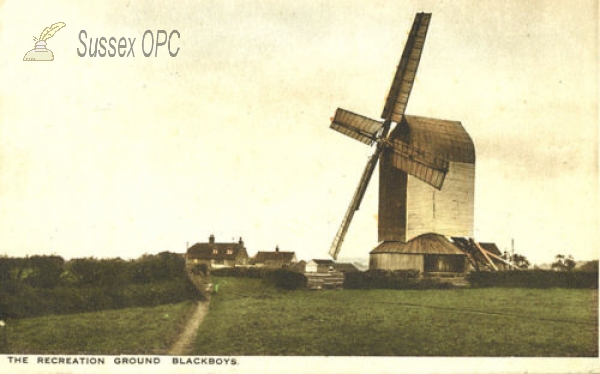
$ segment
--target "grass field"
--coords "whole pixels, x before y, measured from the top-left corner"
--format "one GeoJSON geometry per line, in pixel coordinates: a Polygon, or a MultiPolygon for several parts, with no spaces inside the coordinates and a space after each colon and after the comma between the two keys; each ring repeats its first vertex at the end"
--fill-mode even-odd
{"type": "Polygon", "coordinates": [[[598,356],[598,291],[577,289],[533,289],[503,288],[436,290],[394,290],[282,291],[267,285],[258,279],[238,278],[215,279],[219,284],[219,293],[212,298],[209,314],[200,328],[193,355],[255,355],[402,356],[598,356]]]}
{"type": "Polygon", "coordinates": [[[37,353],[60,354],[165,354],[180,333],[195,305],[192,301],[175,304],[167,304],[154,307],[143,307],[66,315],[53,315],[9,321],[5,332],[4,353],[12,353],[33,354],[37,353]]]}

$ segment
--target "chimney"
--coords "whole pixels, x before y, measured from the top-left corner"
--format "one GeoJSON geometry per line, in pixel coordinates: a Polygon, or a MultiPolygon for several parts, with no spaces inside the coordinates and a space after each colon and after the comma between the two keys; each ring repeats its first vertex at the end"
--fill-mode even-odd
{"type": "Polygon", "coordinates": [[[275,252],[279,252],[279,248],[277,244],[275,251],[275,252]]]}
{"type": "Polygon", "coordinates": [[[211,234],[209,238],[209,242],[210,244],[214,244],[215,242],[215,238],[213,234],[211,234]]]}
{"type": "Polygon", "coordinates": [[[244,243],[242,237],[240,237],[239,240],[239,245],[243,247],[244,243]]]}

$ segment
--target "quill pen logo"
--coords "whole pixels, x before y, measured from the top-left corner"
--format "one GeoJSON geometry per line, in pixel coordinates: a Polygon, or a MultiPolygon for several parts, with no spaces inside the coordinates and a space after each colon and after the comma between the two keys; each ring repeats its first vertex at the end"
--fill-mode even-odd
{"type": "Polygon", "coordinates": [[[42,32],[39,38],[34,37],[35,44],[35,48],[27,52],[22,61],[53,61],[54,57],[52,51],[46,48],[47,43],[46,41],[53,36],[57,31],[66,26],[65,22],[57,22],[50,26],[45,28],[42,32]]]}

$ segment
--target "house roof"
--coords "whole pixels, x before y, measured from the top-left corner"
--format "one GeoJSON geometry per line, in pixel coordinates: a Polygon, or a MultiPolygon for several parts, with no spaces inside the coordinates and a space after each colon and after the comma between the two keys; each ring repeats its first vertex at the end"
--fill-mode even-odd
{"type": "Polygon", "coordinates": [[[247,257],[246,250],[242,243],[196,243],[187,250],[187,257],[190,259],[223,260],[235,260],[240,255],[247,257]]]}
{"type": "Polygon", "coordinates": [[[313,259],[309,261],[309,263],[312,262],[317,264],[318,265],[333,265],[336,263],[332,260],[328,259],[313,259]]]}
{"type": "Polygon", "coordinates": [[[354,264],[348,263],[336,263],[332,265],[335,270],[342,272],[355,272],[360,271],[354,264]]]}
{"type": "Polygon", "coordinates": [[[405,243],[403,242],[383,242],[380,244],[369,253],[374,254],[387,253],[408,254],[430,254],[453,255],[466,255],[459,248],[443,236],[438,234],[428,233],[419,236],[405,243]]]}
{"type": "Polygon", "coordinates": [[[257,262],[275,261],[292,262],[295,256],[295,252],[277,251],[272,252],[264,251],[259,251],[254,257],[254,261],[257,262]]]}
{"type": "Polygon", "coordinates": [[[398,138],[423,150],[444,158],[449,162],[475,163],[475,149],[473,141],[460,122],[456,121],[443,120],[417,116],[405,115],[401,126],[396,126],[391,137],[398,138]]]}

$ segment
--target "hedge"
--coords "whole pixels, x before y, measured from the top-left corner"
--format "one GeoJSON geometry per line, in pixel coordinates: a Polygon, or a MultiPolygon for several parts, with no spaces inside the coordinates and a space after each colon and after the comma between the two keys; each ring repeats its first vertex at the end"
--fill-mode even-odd
{"type": "Polygon", "coordinates": [[[296,272],[284,269],[278,269],[274,271],[267,274],[267,279],[271,281],[276,287],[284,289],[291,290],[302,288],[305,288],[307,284],[307,278],[303,274],[296,272]]]}
{"type": "Polygon", "coordinates": [[[54,256],[36,256],[25,258],[0,257],[0,319],[9,318],[21,318],[53,314],[77,313],[109,309],[143,306],[152,306],[202,298],[201,294],[193,285],[185,273],[185,260],[178,254],[164,252],[157,255],[145,255],[136,260],[82,258],[64,262],[61,258],[54,256]]]}
{"type": "Polygon", "coordinates": [[[0,319],[11,318],[25,318],[53,314],[66,314],[132,307],[151,306],[172,303],[176,303],[192,299],[200,299],[201,295],[186,278],[160,282],[155,282],[144,285],[130,284],[114,287],[57,287],[53,289],[35,288],[24,285],[17,294],[0,293],[0,319]]]}
{"type": "Polygon", "coordinates": [[[346,289],[441,289],[452,288],[452,285],[437,278],[423,278],[418,270],[399,270],[395,271],[373,270],[369,270],[364,272],[353,272],[345,273],[345,277],[343,287],[346,289]]]}
{"type": "Polygon", "coordinates": [[[290,290],[302,288],[306,287],[307,278],[303,274],[286,269],[277,269],[261,267],[232,267],[230,268],[224,268],[214,269],[210,272],[213,276],[228,277],[238,277],[261,278],[279,288],[290,290]]]}
{"type": "Polygon", "coordinates": [[[466,277],[472,287],[509,287],[532,288],[579,288],[598,289],[598,272],[587,272],[573,271],[569,272],[540,270],[523,270],[519,271],[491,272],[472,272],[466,277]]]}

